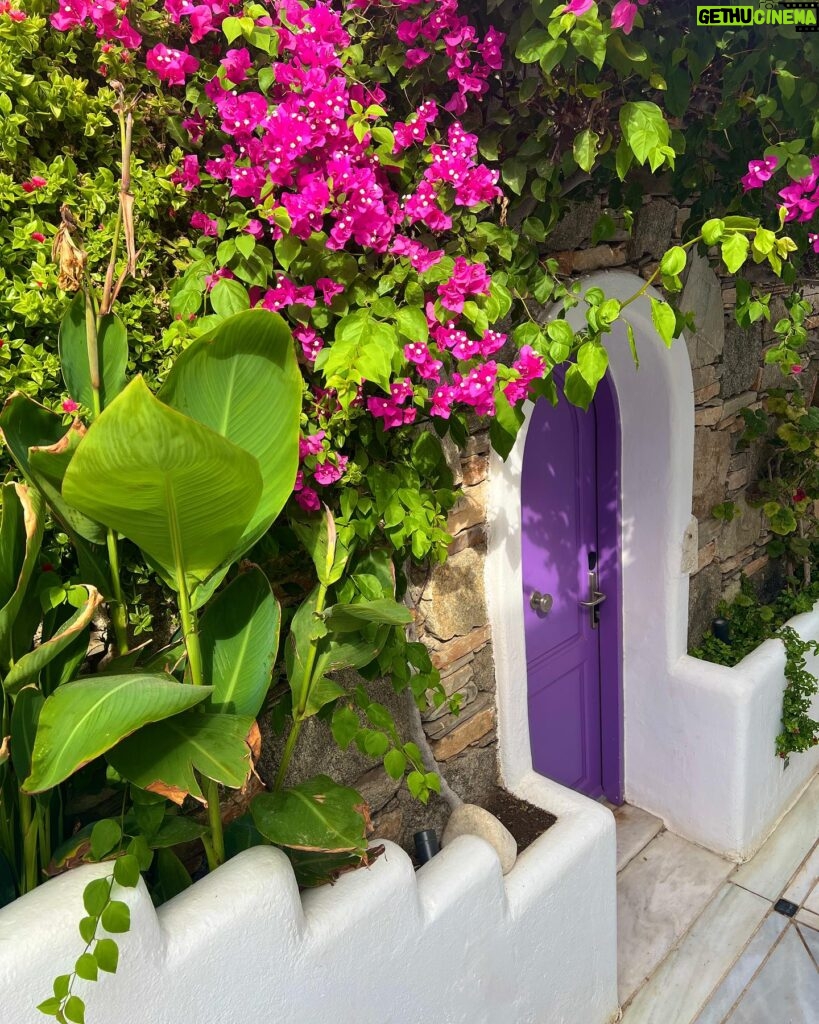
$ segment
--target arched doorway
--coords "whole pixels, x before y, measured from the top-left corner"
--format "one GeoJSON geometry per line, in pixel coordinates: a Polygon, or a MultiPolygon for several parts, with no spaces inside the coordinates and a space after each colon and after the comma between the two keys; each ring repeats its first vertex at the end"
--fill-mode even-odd
{"type": "MultiPolygon", "coordinates": [[[[685,342],[677,339],[669,351],[655,332],[649,299],[657,294],[650,288],[626,310],[635,333],[641,366],[636,370],[622,323],[607,337],[611,389],[601,391],[601,401],[611,400],[619,421],[619,434],[598,431],[598,442],[606,437],[620,459],[616,476],[620,513],[614,545],[619,549],[621,605],[616,615],[600,616],[600,628],[618,619],[621,636],[619,706],[603,712],[602,743],[610,733],[605,724],[613,715],[622,737],[622,787],[619,793],[610,777],[602,789],[673,821],[672,809],[686,803],[686,791],[681,790],[679,764],[684,762],[690,775],[700,768],[684,751],[691,738],[681,735],[680,718],[684,699],[694,703],[687,683],[684,695],[675,673],[686,652],[688,597],[685,538],[690,533],[694,427],[692,372],[685,342]]],[[[493,454],[490,462],[486,588],[493,639],[497,697],[500,766],[506,787],[525,796],[531,778],[537,778],[539,790],[553,786],[555,803],[563,801],[567,788],[534,768],[530,738],[529,693],[524,602],[524,594],[523,503],[524,459],[529,460],[528,438],[536,406],[529,405],[516,445],[505,462],[493,454]]],[[[583,282],[585,288],[601,287],[607,296],[626,300],[646,284],[632,272],[615,271],[595,274],[583,282]]],[[[577,328],[583,325],[583,308],[570,311],[569,320],[577,328]]],[[[619,689],[603,686],[602,701],[619,689]]]]}
{"type": "Polygon", "coordinates": [[[622,743],[620,609],[620,544],[619,423],[614,387],[608,376],[600,384],[594,401],[587,412],[571,405],[562,394],[556,407],[542,398],[532,410],[524,448],[521,482],[522,599],[526,648],[529,731],[533,770],[595,799],[604,796],[613,803],[622,802],[622,743]]]}

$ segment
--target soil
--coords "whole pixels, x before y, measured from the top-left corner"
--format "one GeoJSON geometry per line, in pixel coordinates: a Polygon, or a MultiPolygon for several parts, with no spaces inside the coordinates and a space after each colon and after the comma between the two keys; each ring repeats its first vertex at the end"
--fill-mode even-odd
{"type": "Polygon", "coordinates": [[[517,798],[502,788],[497,788],[483,804],[488,811],[497,817],[516,839],[519,854],[555,823],[556,817],[548,812],[517,798]]]}

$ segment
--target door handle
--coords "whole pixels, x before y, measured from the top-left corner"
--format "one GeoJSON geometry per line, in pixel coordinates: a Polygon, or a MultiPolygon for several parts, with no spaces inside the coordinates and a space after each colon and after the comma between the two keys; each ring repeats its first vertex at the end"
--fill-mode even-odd
{"type": "Polygon", "coordinates": [[[596,553],[593,553],[594,557],[590,557],[589,562],[590,566],[588,574],[588,579],[590,596],[588,600],[579,602],[579,606],[589,609],[590,621],[591,628],[596,630],[598,627],[598,614],[597,609],[606,599],[606,595],[599,590],[599,579],[596,564],[597,562],[596,553]]]}
{"type": "Polygon", "coordinates": [[[542,594],[538,591],[534,591],[531,596],[530,601],[530,607],[535,611],[543,615],[547,614],[551,611],[553,604],[553,599],[551,595],[547,594],[542,594]]]}

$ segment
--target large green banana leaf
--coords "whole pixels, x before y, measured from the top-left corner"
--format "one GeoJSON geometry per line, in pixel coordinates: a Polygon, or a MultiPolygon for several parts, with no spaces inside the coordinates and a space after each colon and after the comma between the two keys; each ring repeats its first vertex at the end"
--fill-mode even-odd
{"type": "MultiPolygon", "coordinates": [[[[61,686],[46,700],[41,709],[32,759],[32,771],[21,787],[28,793],[40,792],[53,787],[67,778],[83,765],[107,751],[141,727],[181,713],[207,698],[211,692],[209,687],[181,684],[162,674],[135,673],[121,676],[101,676],[78,680],[61,686]]],[[[154,756],[150,750],[145,750],[146,756],[154,756]]]]}
{"type": "Polygon", "coordinates": [[[200,621],[200,640],[202,652],[204,680],[214,688],[209,705],[212,709],[236,714],[256,716],[263,704],[269,688],[278,649],[280,622],[280,607],[263,572],[255,566],[235,578],[208,606],[200,621]]]}
{"type": "Polygon", "coordinates": [[[249,310],[227,318],[211,332],[194,341],[177,359],[158,395],[160,401],[206,425],[257,458],[262,478],[262,492],[259,504],[229,557],[233,562],[265,533],[291,494],[298,466],[299,423],[302,399],[302,380],[295,356],[291,332],[280,315],[263,310],[249,310]]]}
{"type": "Polygon", "coordinates": [[[0,532],[4,545],[2,560],[5,564],[3,569],[4,587],[6,580],[13,581],[13,590],[8,596],[4,593],[5,600],[0,610],[0,660],[6,662],[14,657],[13,643],[15,623],[24,601],[32,575],[36,567],[41,545],[44,525],[43,519],[44,507],[39,491],[24,484],[10,484],[3,487],[3,521],[0,532]],[[7,542],[11,545],[9,550],[4,550],[7,542]]]}
{"type": "MultiPolygon", "coordinates": [[[[89,409],[93,409],[93,398],[88,353],[86,329],[85,295],[81,290],[69,306],[62,320],[59,335],[59,352],[62,374],[67,390],[74,400],[89,409]]],[[[101,407],[105,409],[125,386],[128,357],[127,335],[125,325],[116,314],[108,314],[100,318],[97,339],[101,407]]]]}
{"type": "Polygon", "coordinates": [[[155,399],[141,377],[137,377],[94,422],[70,463],[63,482],[63,497],[81,511],[135,542],[177,586],[191,588],[205,579],[226,559],[254,516],[263,487],[257,458],[210,429],[155,399]]]}

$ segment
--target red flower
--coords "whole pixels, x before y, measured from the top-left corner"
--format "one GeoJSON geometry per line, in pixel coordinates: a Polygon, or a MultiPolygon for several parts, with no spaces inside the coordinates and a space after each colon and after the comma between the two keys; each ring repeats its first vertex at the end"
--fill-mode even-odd
{"type": "Polygon", "coordinates": [[[46,237],[42,232],[36,231],[32,232],[30,237],[35,241],[39,243],[43,243],[46,241],[46,237]]]}
{"type": "Polygon", "coordinates": [[[79,407],[78,403],[72,399],[66,399],[61,403],[63,411],[66,413],[72,413],[76,411],[79,407]]]}
{"type": "Polygon", "coordinates": [[[804,501],[807,497],[806,492],[802,488],[798,488],[794,493],[792,497],[794,502],[796,503],[804,501]]]}
{"type": "Polygon", "coordinates": [[[47,179],[34,175],[32,178],[25,182],[21,183],[21,188],[27,193],[31,193],[37,189],[45,187],[47,184],[47,179]]]}

